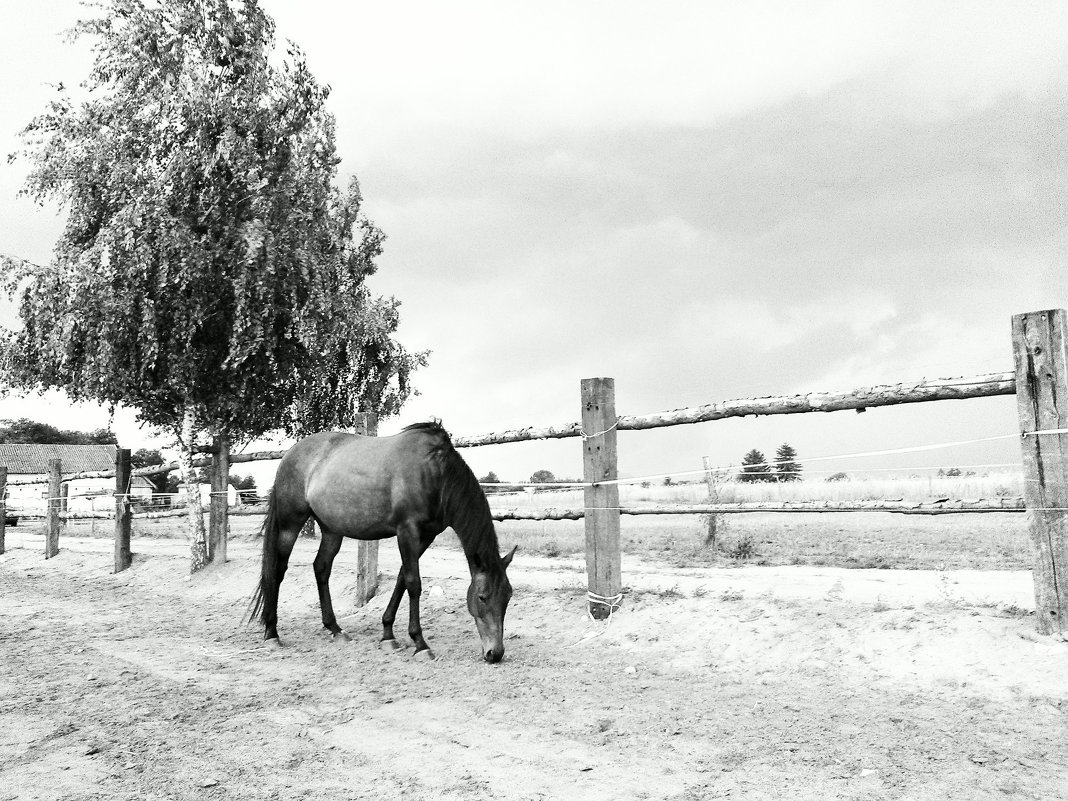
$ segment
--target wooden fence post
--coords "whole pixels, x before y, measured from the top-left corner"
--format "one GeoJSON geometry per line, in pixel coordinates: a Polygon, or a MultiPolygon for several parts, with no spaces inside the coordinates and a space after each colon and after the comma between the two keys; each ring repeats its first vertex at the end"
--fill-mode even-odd
{"type": "MultiPolygon", "coordinates": [[[[703,463],[709,504],[715,504],[719,502],[718,490],[712,472],[711,462],[709,456],[703,456],[703,463]]],[[[704,546],[711,548],[714,554],[717,548],[717,531],[721,519],[719,515],[709,514],[707,518],[707,532],[704,546]]]]}
{"type": "Polygon", "coordinates": [[[46,559],[56,556],[59,551],[60,517],[62,482],[61,459],[49,459],[48,464],[48,474],[47,507],[46,518],[47,524],[44,555],[46,559]]]}
{"type": "Polygon", "coordinates": [[[1033,570],[1036,604],[1036,626],[1040,634],[1065,634],[1068,630],[1068,433],[1034,433],[1068,430],[1068,323],[1065,310],[1057,309],[1014,315],[1012,322],[1012,335],[1016,370],[1017,402],[1020,423],[1026,503],[1036,562],[1033,570]]]}
{"type": "Polygon", "coordinates": [[[223,564],[227,561],[230,442],[228,436],[222,435],[214,437],[211,468],[211,492],[209,506],[208,558],[211,563],[223,564]]]}
{"type": "MultiPolygon", "coordinates": [[[[379,541],[375,540],[367,541],[359,540],[357,546],[358,550],[357,561],[356,604],[362,607],[377,593],[378,583],[379,541]]],[[[377,414],[373,412],[365,412],[357,416],[357,424],[355,432],[365,436],[377,436],[377,429],[378,425],[377,414]]]]}
{"type": "Polygon", "coordinates": [[[5,553],[5,536],[7,503],[7,480],[8,468],[5,466],[0,466],[0,554],[5,553]]]}
{"type": "Polygon", "coordinates": [[[114,573],[120,572],[130,567],[132,563],[131,542],[131,523],[132,519],[130,491],[131,475],[131,449],[118,448],[116,456],[114,509],[115,507],[114,573]]]}
{"type": "MultiPolygon", "coordinates": [[[[596,619],[606,619],[622,601],[619,493],[618,483],[586,487],[584,491],[584,510],[589,612],[596,619]]],[[[613,481],[618,477],[617,442],[614,378],[590,378],[581,380],[583,459],[584,482],[613,481]]]]}

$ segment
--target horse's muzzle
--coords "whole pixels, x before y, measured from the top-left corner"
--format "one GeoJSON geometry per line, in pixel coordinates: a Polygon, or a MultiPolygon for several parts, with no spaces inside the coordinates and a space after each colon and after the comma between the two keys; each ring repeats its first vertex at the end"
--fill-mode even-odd
{"type": "Polygon", "coordinates": [[[499,663],[503,657],[504,652],[503,648],[492,648],[484,652],[484,657],[485,661],[492,664],[499,663]]]}

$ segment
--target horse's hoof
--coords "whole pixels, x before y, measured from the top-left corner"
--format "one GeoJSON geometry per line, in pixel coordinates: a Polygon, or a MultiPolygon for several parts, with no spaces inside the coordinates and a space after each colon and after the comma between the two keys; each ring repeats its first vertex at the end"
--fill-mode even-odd
{"type": "Polygon", "coordinates": [[[264,640],[264,644],[265,648],[269,650],[279,650],[283,647],[281,643],[279,638],[275,637],[264,640]]]}
{"type": "Polygon", "coordinates": [[[350,635],[343,631],[340,631],[332,634],[332,639],[334,642],[341,643],[351,642],[352,639],[350,635]]]}
{"type": "Polygon", "coordinates": [[[380,641],[380,645],[379,646],[382,651],[389,653],[393,653],[402,649],[402,647],[396,639],[385,639],[380,641]]]}
{"type": "Polygon", "coordinates": [[[414,655],[415,660],[420,661],[431,661],[436,658],[433,652],[429,648],[418,651],[416,651],[414,655]]]}

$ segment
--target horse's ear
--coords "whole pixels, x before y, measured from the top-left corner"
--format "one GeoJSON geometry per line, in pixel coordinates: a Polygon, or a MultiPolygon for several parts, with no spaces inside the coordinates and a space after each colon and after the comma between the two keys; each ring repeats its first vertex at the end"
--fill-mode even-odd
{"type": "Polygon", "coordinates": [[[501,558],[501,564],[502,568],[507,569],[511,562],[517,550],[518,546],[517,544],[508,554],[501,558]]]}

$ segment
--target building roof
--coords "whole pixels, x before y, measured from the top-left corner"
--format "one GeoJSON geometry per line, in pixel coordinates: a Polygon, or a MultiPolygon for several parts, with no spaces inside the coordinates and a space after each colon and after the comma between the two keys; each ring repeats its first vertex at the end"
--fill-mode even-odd
{"type": "Polygon", "coordinates": [[[0,466],[7,466],[9,476],[47,473],[49,460],[57,458],[61,460],[61,469],[64,474],[91,471],[101,471],[114,469],[117,455],[117,446],[113,445],[30,444],[0,444],[0,466]]]}

